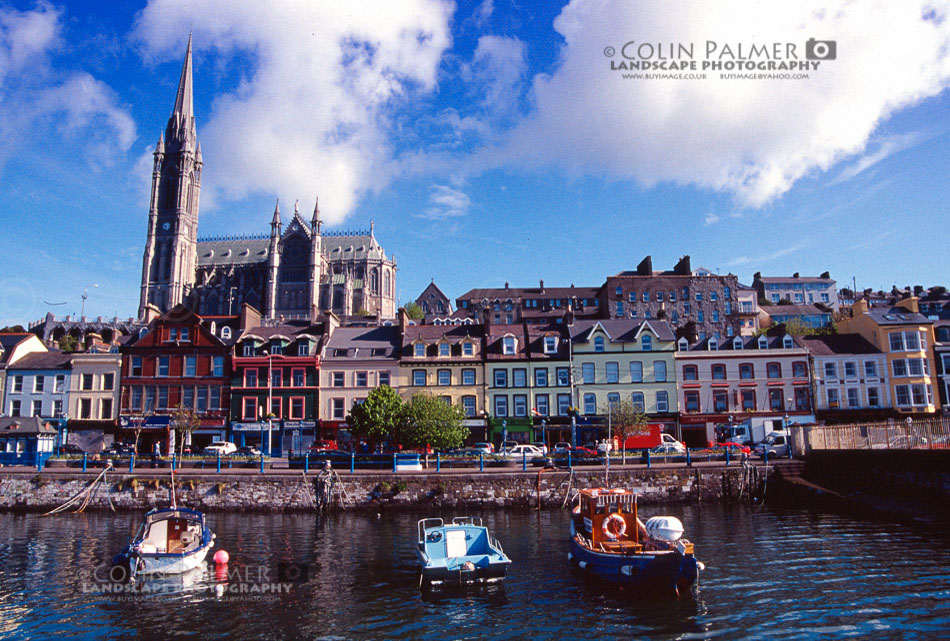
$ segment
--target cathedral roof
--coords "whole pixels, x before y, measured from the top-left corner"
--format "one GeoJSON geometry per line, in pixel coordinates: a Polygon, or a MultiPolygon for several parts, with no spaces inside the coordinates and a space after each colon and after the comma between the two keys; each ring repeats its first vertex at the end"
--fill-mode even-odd
{"type": "Polygon", "coordinates": [[[322,250],[328,261],[332,262],[346,260],[370,258],[386,260],[385,252],[379,245],[371,234],[357,234],[351,235],[331,232],[322,234],[322,250]]]}
{"type": "MultiPolygon", "coordinates": [[[[245,237],[228,237],[201,239],[197,242],[198,266],[262,263],[268,261],[269,239],[264,236],[247,236],[245,237]]],[[[322,235],[322,252],[330,263],[347,260],[377,259],[386,260],[386,254],[371,234],[332,233],[322,235]]]]}

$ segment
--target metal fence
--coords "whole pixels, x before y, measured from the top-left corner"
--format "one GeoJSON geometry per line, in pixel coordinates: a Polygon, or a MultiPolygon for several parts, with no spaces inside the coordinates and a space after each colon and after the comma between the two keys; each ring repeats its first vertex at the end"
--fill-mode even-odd
{"type": "Polygon", "coordinates": [[[885,422],[809,426],[805,428],[806,448],[810,450],[927,450],[950,449],[950,418],[941,417],[930,419],[915,419],[896,420],[885,422]]]}

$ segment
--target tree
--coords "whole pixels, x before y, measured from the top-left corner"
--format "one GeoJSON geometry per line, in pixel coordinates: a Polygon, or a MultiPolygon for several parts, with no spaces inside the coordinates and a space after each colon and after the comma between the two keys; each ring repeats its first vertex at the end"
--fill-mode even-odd
{"type": "Polygon", "coordinates": [[[603,408],[602,413],[606,415],[609,409],[611,423],[614,434],[621,445],[623,462],[625,462],[625,449],[624,444],[628,436],[642,432],[648,424],[648,417],[634,406],[632,402],[627,400],[621,400],[603,408]]]}
{"type": "Polygon", "coordinates": [[[358,438],[367,440],[373,444],[380,440],[396,437],[404,420],[405,410],[405,403],[393,389],[385,384],[371,391],[363,403],[354,403],[346,419],[352,434],[358,438]]]}
{"type": "Polygon", "coordinates": [[[424,319],[425,314],[421,307],[416,302],[410,302],[406,304],[405,303],[404,308],[409,318],[409,319],[418,321],[424,319]]]}
{"type": "Polygon", "coordinates": [[[0,328],[0,333],[26,333],[26,329],[21,325],[15,325],[11,326],[7,326],[1,329],[0,328]]]}
{"type": "Polygon", "coordinates": [[[179,405],[174,410],[172,415],[171,424],[179,440],[179,455],[183,455],[183,451],[186,441],[190,440],[190,434],[196,430],[200,425],[200,421],[197,415],[191,408],[187,408],[183,405],[179,405]]]}
{"type": "Polygon", "coordinates": [[[63,352],[66,353],[74,352],[79,350],[79,342],[77,338],[70,334],[65,334],[58,342],[59,349],[63,352]]]}
{"type": "Polygon", "coordinates": [[[462,446],[468,433],[468,428],[463,424],[464,413],[461,407],[451,405],[440,398],[429,394],[414,394],[406,405],[405,420],[399,435],[399,441],[404,445],[412,447],[421,447],[430,446],[436,449],[445,449],[462,446]]]}

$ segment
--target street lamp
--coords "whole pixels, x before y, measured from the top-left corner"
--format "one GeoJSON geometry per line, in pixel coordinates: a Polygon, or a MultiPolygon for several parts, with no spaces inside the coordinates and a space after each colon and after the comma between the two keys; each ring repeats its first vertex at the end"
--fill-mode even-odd
{"type": "Polygon", "coordinates": [[[792,459],[792,445],[791,440],[789,412],[792,406],[793,400],[792,398],[787,398],[787,409],[784,416],[785,424],[785,434],[787,453],[788,458],[792,459]]]}
{"type": "Polygon", "coordinates": [[[238,287],[231,286],[229,292],[229,315],[233,315],[233,307],[234,293],[238,287]]]}
{"type": "Polygon", "coordinates": [[[100,286],[97,284],[93,284],[91,285],[87,285],[84,289],[84,291],[81,297],[82,301],[81,308],[80,320],[84,319],[84,308],[85,302],[88,297],[88,291],[89,287],[97,288],[100,286]]]}
{"type": "Polygon", "coordinates": [[[268,393],[267,417],[268,421],[267,444],[267,455],[271,457],[272,449],[271,437],[273,413],[272,410],[273,405],[272,400],[272,357],[273,355],[270,350],[264,350],[268,358],[268,377],[267,381],[268,393]]]}

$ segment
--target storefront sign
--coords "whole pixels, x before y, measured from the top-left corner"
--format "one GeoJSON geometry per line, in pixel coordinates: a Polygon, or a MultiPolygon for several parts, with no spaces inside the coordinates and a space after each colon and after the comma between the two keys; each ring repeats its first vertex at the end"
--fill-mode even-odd
{"type": "Polygon", "coordinates": [[[119,418],[119,426],[124,429],[134,429],[140,426],[144,429],[163,429],[168,427],[171,420],[171,416],[159,416],[139,417],[124,415],[119,418]]]}
{"type": "MultiPolygon", "coordinates": [[[[258,432],[263,431],[268,431],[268,422],[232,422],[231,427],[233,431],[243,431],[247,432],[254,431],[258,432]]],[[[270,431],[280,431],[280,421],[274,421],[270,426],[270,431]]]]}

